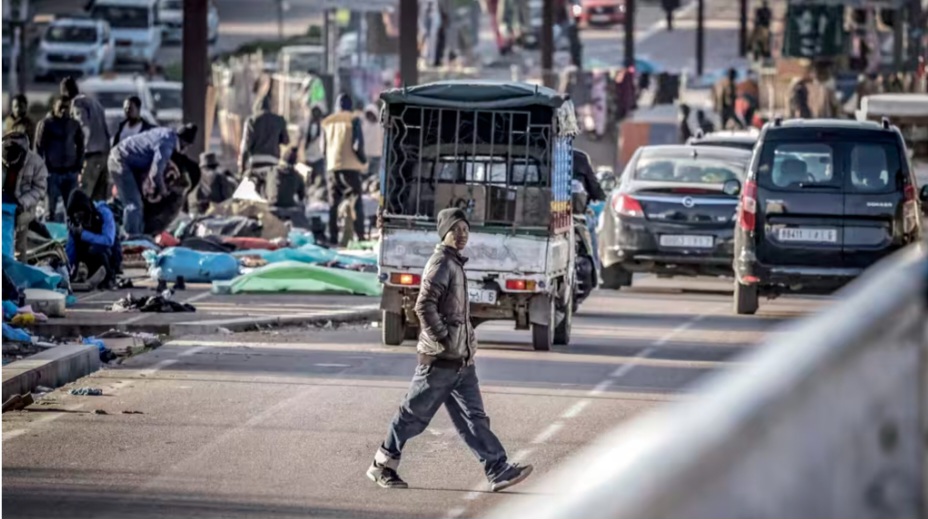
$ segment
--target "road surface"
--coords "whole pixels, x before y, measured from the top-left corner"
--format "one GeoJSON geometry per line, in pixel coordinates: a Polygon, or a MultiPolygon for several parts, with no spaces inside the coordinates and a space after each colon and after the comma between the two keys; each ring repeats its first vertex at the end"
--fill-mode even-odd
{"type": "MultiPolygon", "coordinates": [[[[532,488],[524,485],[504,494],[489,494],[480,469],[441,412],[425,433],[410,443],[400,472],[412,487],[404,491],[379,489],[363,476],[406,387],[415,363],[413,346],[381,348],[377,328],[356,327],[336,330],[298,329],[193,338],[176,342],[80,381],[76,385],[104,388],[104,397],[75,397],[60,391],[50,394],[46,412],[11,412],[3,415],[3,505],[8,517],[176,518],[313,517],[440,518],[473,517],[532,488]]],[[[492,425],[513,458],[536,465],[536,480],[578,449],[630,417],[686,393],[693,382],[732,364],[778,324],[819,308],[823,299],[785,298],[763,305],[757,317],[732,316],[730,281],[645,278],[630,290],[599,292],[582,307],[575,321],[572,346],[549,352],[531,352],[528,333],[511,331],[505,323],[491,323],[479,327],[478,371],[492,425]]]]}

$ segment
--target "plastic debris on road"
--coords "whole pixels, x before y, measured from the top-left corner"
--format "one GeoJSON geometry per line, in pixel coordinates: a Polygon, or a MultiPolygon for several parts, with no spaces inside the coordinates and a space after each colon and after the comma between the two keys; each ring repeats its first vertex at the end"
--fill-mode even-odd
{"type": "Polygon", "coordinates": [[[149,273],[154,280],[176,281],[178,277],[183,277],[186,282],[210,282],[220,280],[230,280],[239,274],[239,264],[237,259],[228,253],[215,253],[196,251],[182,247],[172,247],[158,253],[147,251],[143,254],[149,266],[149,273]]]}
{"type": "Polygon", "coordinates": [[[26,331],[12,326],[6,323],[2,323],[2,337],[4,341],[31,343],[32,341],[32,336],[26,331]]]}
{"type": "Polygon", "coordinates": [[[103,395],[102,389],[94,388],[83,387],[79,388],[72,389],[68,392],[72,395],[79,396],[99,396],[103,395]]]}
{"type": "Polygon", "coordinates": [[[307,293],[334,293],[373,296],[381,296],[382,287],[375,274],[313,265],[292,261],[284,261],[265,266],[238,277],[227,283],[214,283],[213,292],[237,294],[242,293],[282,293],[286,292],[307,293]]]}
{"type": "Polygon", "coordinates": [[[96,346],[101,352],[105,350],[106,346],[103,341],[95,337],[91,336],[92,337],[85,337],[82,342],[83,344],[88,345],[96,346]]]}

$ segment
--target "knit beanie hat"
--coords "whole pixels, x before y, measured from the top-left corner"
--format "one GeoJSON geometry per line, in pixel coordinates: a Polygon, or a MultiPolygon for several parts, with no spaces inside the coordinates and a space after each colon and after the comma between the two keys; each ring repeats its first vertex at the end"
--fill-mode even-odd
{"type": "Polygon", "coordinates": [[[445,236],[457,222],[462,221],[469,225],[465,212],[461,209],[452,207],[440,211],[437,216],[437,228],[439,236],[443,240],[445,236]]]}

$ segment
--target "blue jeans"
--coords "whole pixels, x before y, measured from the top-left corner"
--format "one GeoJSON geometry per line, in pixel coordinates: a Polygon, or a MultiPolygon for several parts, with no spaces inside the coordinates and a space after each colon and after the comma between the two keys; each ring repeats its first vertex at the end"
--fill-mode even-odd
{"type": "Polygon", "coordinates": [[[473,364],[460,370],[419,364],[404,401],[392,420],[387,436],[375,460],[384,464],[381,457],[384,453],[391,460],[384,463],[394,469],[397,465],[406,442],[424,431],[443,403],[458,433],[483,466],[488,480],[495,481],[509,466],[505,449],[490,428],[489,419],[485,413],[475,368],[473,364]]]}
{"type": "Polygon", "coordinates": [[[139,184],[136,179],[134,172],[120,161],[110,158],[108,164],[108,168],[117,190],[117,195],[124,205],[123,226],[126,233],[130,236],[143,234],[144,226],[143,201],[139,184]]]}
{"type": "Polygon", "coordinates": [[[67,214],[67,205],[71,194],[78,186],[78,173],[49,173],[47,180],[47,186],[48,208],[49,211],[48,220],[61,222],[56,216],[56,210],[59,200],[61,200],[65,208],[64,214],[67,214]]]}

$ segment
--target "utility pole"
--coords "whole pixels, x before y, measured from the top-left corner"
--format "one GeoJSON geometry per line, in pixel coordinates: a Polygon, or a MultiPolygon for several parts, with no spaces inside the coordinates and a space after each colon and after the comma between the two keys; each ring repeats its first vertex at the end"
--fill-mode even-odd
{"type": "Polygon", "coordinates": [[[204,149],[209,136],[205,135],[206,127],[206,97],[209,74],[210,74],[208,59],[207,26],[208,0],[184,0],[183,5],[182,61],[183,81],[183,106],[184,122],[196,124],[198,128],[196,139],[186,153],[195,160],[204,149]]]}
{"type": "Polygon", "coordinates": [[[418,61],[419,57],[418,44],[418,0],[399,0],[399,41],[400,75],[402,83],[407,86],[412,86],[418,84],[418,61]]]}
{"type": "Polygon", "coordinates": [[[704,6],[705,0],[697,0],[697,16],[696,39],[696,70],[697,76],[702,77],[704,70],[705,46],[705,11],[704,6]]]}
{"type": "Polygon", "coordinates": [[[625,4],[626,8],[624,24],[624,64],[626,68],[633,68],[635,65],[635,34],[636,0],[626,0],[625,4]]]}
{"type": "Polygon", "coordinates": [[[543,10],[541,36],[540,40],[541,52],[541,60],[542,76],[544,85],[550,88],[556,88],[556,81],[553,62],[554,46],[554,38],[553,33],[555,0],[543,0],[543,10]]]}
{"type": "Polygon", "coordinates": [[[284,16],[285,0],[277,0],[277,15],[278,37],[279,41],[284,39],[284,16]]]}
{"type": "Polygon", "coordinates": [[[740,16],[739,39],[739,55],[744,58],[747,54],[748,15],[748,0],[739,0],[740,4],[740,16]]]}

